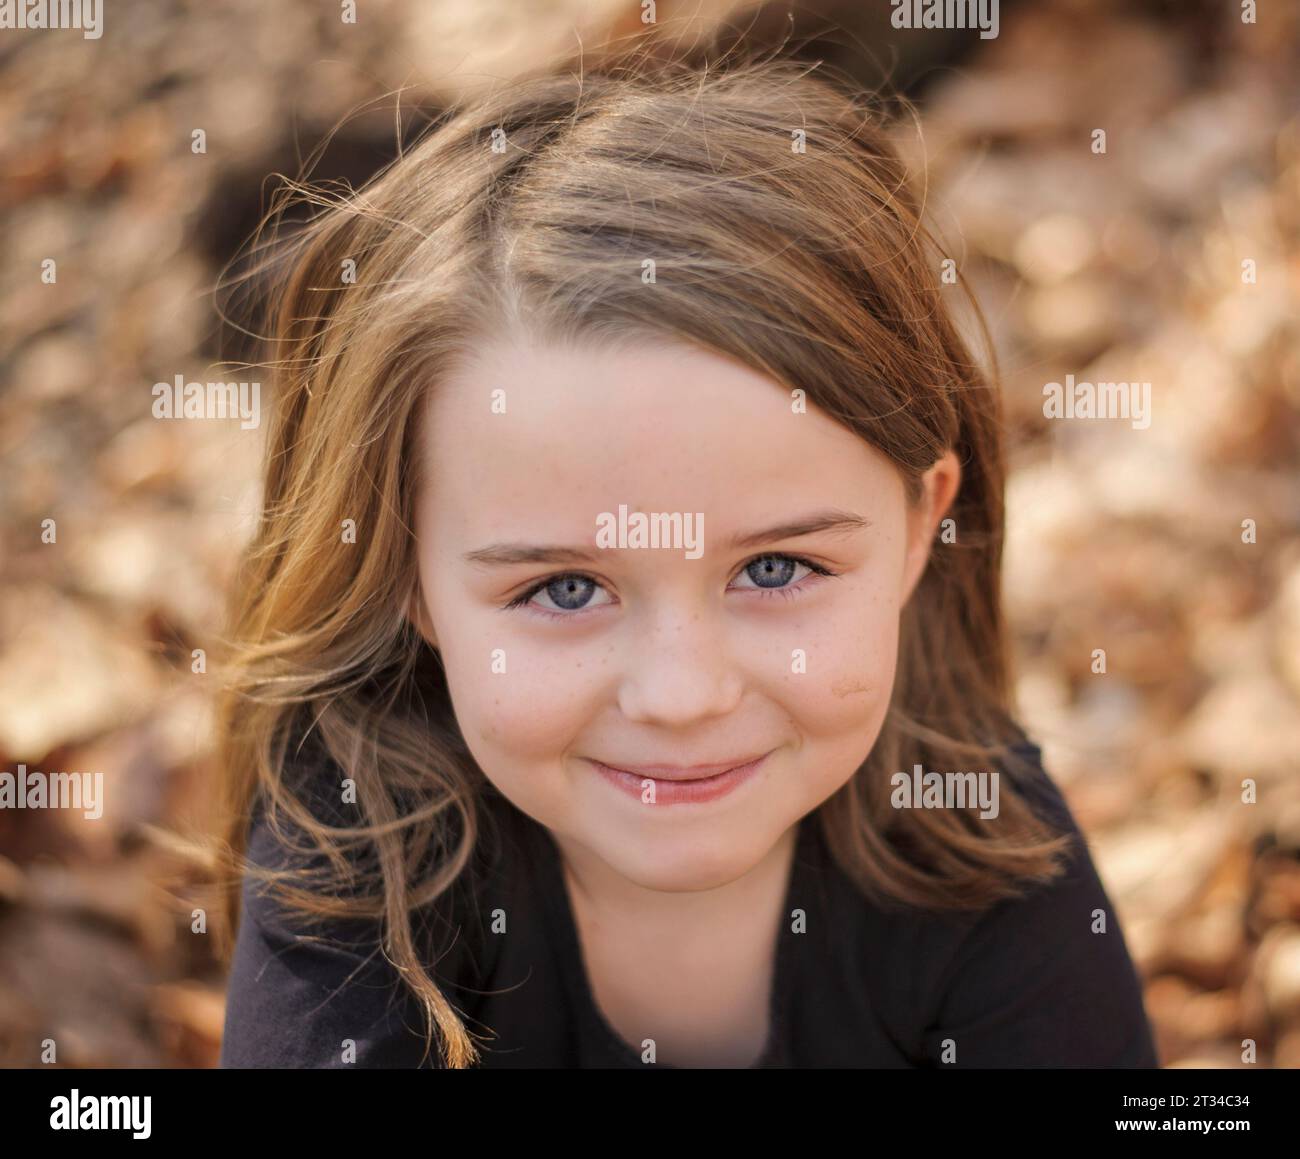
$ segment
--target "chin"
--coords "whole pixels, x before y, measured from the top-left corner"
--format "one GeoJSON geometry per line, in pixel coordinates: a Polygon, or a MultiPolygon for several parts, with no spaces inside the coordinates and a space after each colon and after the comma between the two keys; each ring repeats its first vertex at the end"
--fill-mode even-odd
{"type": "Polygon", "coordinates": [[[674,835],[664,833],[644,832],[601,852],[608,863],[626,878],[644,888],[668,892],[692,892],[719,888],[743,876],[759,863],[771,847],[751,837],[748,841],[728,843],[719,837],[702,839],[698,833],[674,835]]]}

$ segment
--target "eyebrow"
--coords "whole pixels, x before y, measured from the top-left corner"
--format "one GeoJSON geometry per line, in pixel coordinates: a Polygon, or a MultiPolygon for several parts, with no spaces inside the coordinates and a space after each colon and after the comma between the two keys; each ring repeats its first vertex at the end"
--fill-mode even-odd
{"type": "MultiPolygon", "coordinates": [[[[827,532],[845,534],[869,528],[872,521],[854,513],[835,509],[826,509],[763,529],[731,536],[722,545],[729,550],[759,547],[769,543],[827,532]]],[[[594,562],[598,553],[583,548],[517,543],[498,543],[466,553],[464,557],[470,563],[488,566],[501,566],[527,564],[560,564],[594,562]]]]}

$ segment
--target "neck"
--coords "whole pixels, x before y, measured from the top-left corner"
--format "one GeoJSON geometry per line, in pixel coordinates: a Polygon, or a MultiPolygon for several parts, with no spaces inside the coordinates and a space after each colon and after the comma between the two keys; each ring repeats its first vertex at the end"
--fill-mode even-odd
{"type": "Polygon", "coordinates": [[[573,908],[606,928],[629,925],[645,929],[667,926],[719,930],[734,926],[738,915],[770,912],[783,903],[798,839],[799,826],[797,822],[784,832],[760,861],[741,876],[717,886],[700,890],[668,891],[645,887],[625,877],[587,847],[565,836],[552,834],[561,854],[563,875],[573,908]]]}

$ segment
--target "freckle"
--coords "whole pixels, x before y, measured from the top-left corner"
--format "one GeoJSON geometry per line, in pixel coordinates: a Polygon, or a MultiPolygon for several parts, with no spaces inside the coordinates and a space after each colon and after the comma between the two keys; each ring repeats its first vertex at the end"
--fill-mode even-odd
{"type": "Polygon", "coordinates": [[[834,682],[831,687],[832,694],[839,698],[844,698],[855,693],[863,693],[871,691],[871,686],[866,682],[851,678],[834,682]]]}

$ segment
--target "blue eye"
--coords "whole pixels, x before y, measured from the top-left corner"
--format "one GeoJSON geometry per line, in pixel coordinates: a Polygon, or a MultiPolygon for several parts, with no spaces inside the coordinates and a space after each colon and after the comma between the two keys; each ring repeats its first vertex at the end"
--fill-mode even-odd
{"type": "Polygon", "coordinates": [[[611,602],[609,599],[593,601],[593,595],[606,592],[604,588],[590,577],[577,573],[568,573],[547,579],[508,604],[507,609],[530,605],[537,611],[554,616],[570,614],[611,602]]]}
{"type": "Polygon", "coordinates": [[[763,588],[777,588],[785,586],[791,581],[800,565],[793,558],[780,556],[765,556],[750,563],[743,570],[743,574],[753,581],[756,586],[763,588]]]}
{"type": "Polygon", "coordinates": [[[792,581],[802,581],[812,574],[825,577],[836,574],[827,569],[800,557],[781,554],[768,554],[749,561],[736,578],[746,577],[754,586],[740,585],[741,590],[762,590],[774,592],[783,592],[792,589],[792,581]],[[800,568],[804,569],[803,574],[798,574],[800,568]]]}
{"type": "Polygon", "coordinates": [[[540,591],[559,608],[565,610],[577,610],[586,605],[597,588],[595,582],[579,574],[561,577],[546,584],[540,591]]]}

